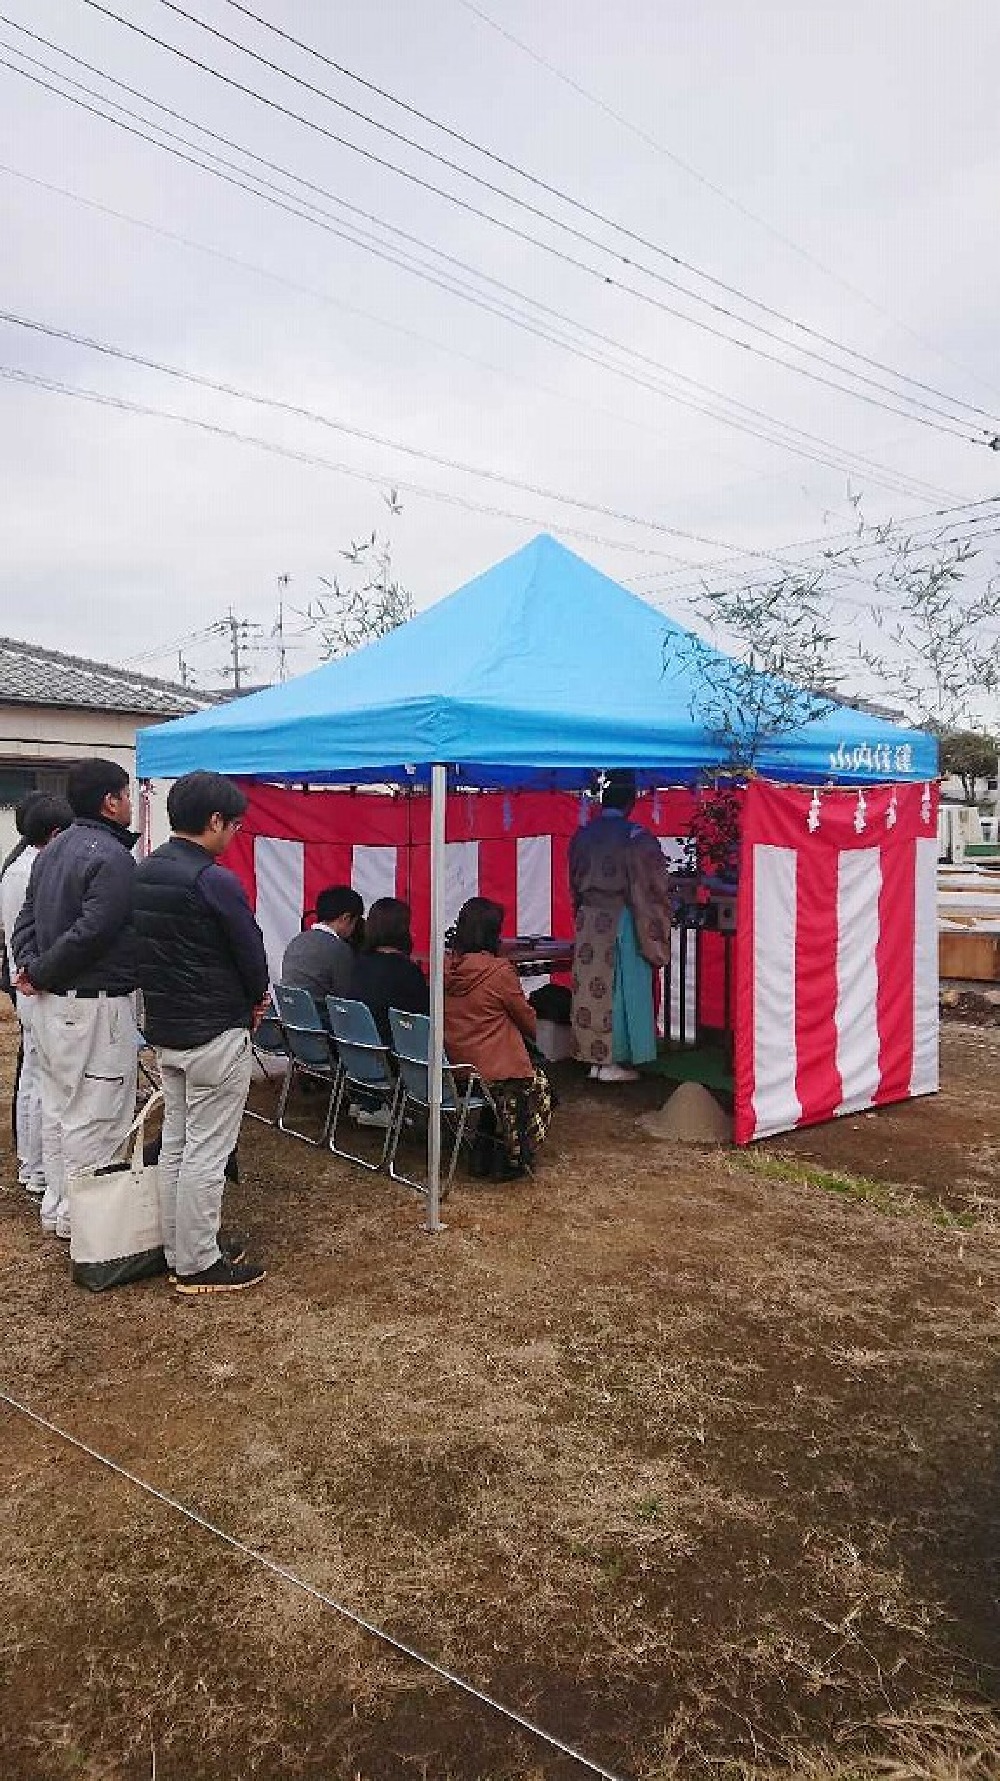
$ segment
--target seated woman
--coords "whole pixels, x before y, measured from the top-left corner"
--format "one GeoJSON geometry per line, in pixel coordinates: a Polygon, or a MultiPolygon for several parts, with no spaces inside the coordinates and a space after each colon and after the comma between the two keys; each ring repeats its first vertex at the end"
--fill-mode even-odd
{"type": "Polygon", "coordinates": [[[387,1012],[391,1006],[412,1013],[429,1014],[429,991],[425,974],[411,958],[413,946],[409,905],[397,898],[382,898],[372,902],[365,925],[363,950],[353,959],[350,995],[370,1007],[381,1037],[389,1046],[393,1041],[387,1012]]]}
{"type": "Polygon", "coordinates": [[[467,901],[460,912],[444,967],[445,1045],[450,1062],[470,1065],[488,1086],[497,1112],[484,1108],[472,1155],[472,1173],[506,1179],[528,1173],[547,1132],[552,1113],[552,1094],[545,1072],[534,1063],[526,1043],[535,1041],[536,1013],[525,997],[514,965],[498,956],[504,906],[480,896],[467,901]]]}

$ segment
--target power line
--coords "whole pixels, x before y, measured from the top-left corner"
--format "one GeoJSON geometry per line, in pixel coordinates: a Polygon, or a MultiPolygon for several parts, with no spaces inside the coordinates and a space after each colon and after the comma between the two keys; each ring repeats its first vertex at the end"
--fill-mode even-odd
{"type": "MultiPolygon", "coordinates": [[[[491,300],[435,269],[392,252],[386,243],[373,240],[342,219],[332,220],[314,201],[286,192],[243,167],[231,171],[235,165],[212,151],[201,149],[221,165],[213,166],[146,132],[151,128],[194,151],[193,144],[59,71],[46,69],[60,80],[145,125],[145,129],[135,127],[18,66],[0,59],[0,65],[66,102],[212,176],[369,253],[525,331],[660,396],[795,455],[846,473],[863,470],[871,481],[901,493],[939,496],[938,490],[856,453],[852,457],[830,442],[732,398],[641,353],[478,270],[304,178],[234,143],[236,151],[331,199],[335,203],[472,276],[538,311],[546,320],[571,329],[637,363],[707,395],[734,412],[714,408],[640,376],[627,367],[600,357],[504,306],[503,298],[491,300]],[[742,416],[779,432],[763,431],[742,416]],[[838,454],[840,462],[831,461],[830,452],[838,454]]],[[[146,103],[176,118],[184,116],[141,94],[146,103]]],[[[184,120],[210,138],[230,142],[205,126],[184,120]]],[[[14,50],[23,60],[47,67],[23,50],[14,50]]]]}
{"type": "MultiPolygon", "coordinates": [[[[260,264],[109,205],[1,161],[0,172],[51,195],[57,196],[98,214],[204,256],[365,321],[455,359],[487,371],[505,381],[516,383],[620,424],[661,439],[673,439],[669,430],[592,402],[569,391],[560,390],[465,351],[335,296],[332,292],[297,281],[260,264]]],[[[744,461],[725,453],[712,454],[736,465],[744,461]]]]}
{"type": "MultiPolygon", "coordinates": [[[[979,519],[993,516],[974,516],[973,509],[1000,505],[1000,495],[990,495],[949,507],[941,507],[911,516],[905,522],[907,527],[916,526],[923,527],[935,520],[948,520],[954,515],[970,514],[968,522],[957,519],[956,523],[979,523],[979,519]]],[[[857,539],[861,548],[867,548],[857,526],[773,546],[773,551],[779,555],[782,551],[797,552],[839,543],[849,544],[852,539],[857,539]]],[[[671,578],[687,572],[687,565],[681,565],[675,570],[653,570],[632,578],[638,582],[671,578]]],[[[706,572],[718,567],[728,571],[732,566],[728,561],[718,559],[698,566],[706,572]]],[[[875,533],[886,529],[884,525],[867,528],[875,533]]]]}
{"type": "MultiPolygon", "coordinates": [[[[880,606],[890,605],[887,587],[879,585],[878,556],[874,554],[866,559],[858,559],[851,568],[835,563],[808,563],[807,572],[820,576],[827,572],[844,578],[824,587],[824,597],[834,598],[846,606],[872,607],[876,596],[880,606]],[[870,589],[870,597],[862,601],[843,591],[844,585],[870,589]]],[[[687,602],[703,595],[722,595],[752,588],[766,588],[773,578],[747,572],[718,579],[718,571],[712,581],[686,582],[669,590],[659,588],[660,597],[687,602]]],[[[923,540],[922,550],[944,550],[966,547],[975,550],[1000,534],[997,525],[990,525],[983,531],[923,540]]],[[[796,569],[794,563],[786,563],[786,573],[796,569]]],[[[651,592],[644,598],[652,598],[651,592]]]]}
{"type": "MultiPolygon", "coordinates": [[[[826,334],[705,270],[454,128],[371,81],[236,0],[223,0],[231,9],[348,80],[563,203],[739,301],[842,354],[948,403],[953,403],[996,424],[995,418],[977,405],[940,390],[826,334]]],[[[606,245],[519,198],[376,119],[226,35],[171,0],[159,0],[170,10],[312,93],[444,165],[593,246],[608,252],[606,245]]],[[[708,302],[701,294],[613,249],[622,262],[680,291],[696,302],[708,302]]],[[[799,351],[808,351],[763,328],[762,333],[799,351]]],[[[757,327],[749,318],[733,317],[743,325],[757,327]]],[[[708,304],[720,314],[731,314],[721,306],[708,304]]],[[[821,354],[809,353],[824,363],[831,363],[821,354]]]]}
{"type": "Polygon", "coordinates": [[[135,666],[171,653],[187,644],[203,640],[209,635],[208,627],[198,630],[188,631],[173,638],[162,646],[155,649],[148,649],[126,656],[120,656],[118,660],[121,666],[135,666]]]}
{"type": "MultiPolygon", "coordinates": [[[[978,427],[979,441],[968,431],[968,423],[932,410],[922,415],[911,408],[900,407],[801,365],[796,365],[749,341],[737,338],[719,327],[695,317],[619,278],[613,278],[597,267],[467,200],[413,171],[340,134],[250,86],[120,15],[97,0],[82,0],[91,9],[233,90],[387,171],[440,198],[451,205],[552,256],[562,263],[607,287],[612,287],[661,312],[682,321],[739,350],[879,410],[966,442],[991,445],[995,428],[988,434],[978,427]]],[[[190,13],[181,15],[211,35],[271,69],[328,98],[327,94],[238,42],[190,13]]],[[[509,202],[524,204],[509,193],[502,193],[509,202]]],[[[160,0],[172,10],[182,12],[169,0],[160,0]]],[[[574,234],[596,246],[602,246],[574,230],[574,234]]],[[[724,311],[732,320],[741,321],[730,311],[724,311]]],[[[903,397],[916,405],[919,399],[903,397]]],[[[803,353],[811,349],[793,347],[803,353]]],[[[421,147],[405,139],[411,147],[421,147]]],[[[695,301],[708,302],[696,296],[695,301]]],[[[557,221],[546,215],[548,222],[557,221]]]]}
{"type": "Polygon", "coordinates": [[[557,79],[725,203],[747,218],[876,313],[966,376],[978,375],[896,316],[875,299],[732,194],[709,178],[660,141],[501,25],[472,0],[457,0],[459,4],[545,69],[557,79]]]}
{"type": "MultiPolygon", "coordinates": [[[[283,446],[263,438],[151,405],[69,384],[59,380],[0,364],[0,377],[12,383],[87,401],[123,412],[163,419],[193,428],[210,436],[249,445],[286,459],[354,478],[375,486],[383,486],[387,478],[367,474],[345,464],[283,446]]],[[[471,511],[531,524],[540,523],[532,516],[471,501],[456,494],[402,481],[395,477],[395,486],[408,493],[442,501],[471,511]]],[[[561,532],[605,547],[633,551],[649,556],[663,553],[571,527],[559,526],[561,532]]],[[[132,663],[156,658],[174,646],[168,645],[125,659],[132,663]]],[[[190,641],[230,625],[230,620],[221,620],[205,632],[187,634],[178,641],[190,641]]],[[[795,566],[775,559],[779,567],[784,569],[795,566]]],[[[767,557],[767,551],[751,553],[767,557]]],[[[683,595],[684,589],[673,591],[683,595]]]]}
{"type": "MultiPolygon", "coordinates": [[[[892,585],[880,584],[879,556],[885,556],[889,568],[896,545],[888,529],[875,527],[870,538],[861,538],[853,531],[776,546],[773,560],[782,562],[784,573],[796,573],[823,577],[822,597],[831,604],[888,616],[901,616],[902,608],[891,602],[892,585]],[[836,543],[840,537],[848,541],[840,553],[825,548],[820,559],[805,563],[777,554],[783,551],[802,551],[815,544],[825,546],[836,543]],[[861,600],[843,591],[843,582],[869,588],[869,596],[861,600]],[[829,585],[825,579],[827,573],[840,578],[829,585]]],[[[1000,535],[1000,496],[995,496],[915,518],[911,523],[923,526],[923,531],[910,532],[897,542],[905,550],[912,550],[917,573],[927,553],[958,549],[977,554],[983,544],[1000,535]],[[948,524],[929,525],[931,521],[946,519],[948,524]],[[974,512],[974,508],[988,508],[994,511],[974,512]]],[[[646,597],[655,599],[657,593],[690,604],[695,599],[766,587],[770,579],[739,571],[734,564],[702,564],[698,580],[679,584],[672,580],[675,572],[658,572],[657,579],[670,578],[673,586],[646,592],[646,597]]],[[[650,576],[637,576],[632,581],[647,582],[650,576]]],[[[997,615],[1000,620],[1000,593],[997,594],[997,615]]]]}
{"type": "MultiPolygon", "coordinates": [[[[85,110],[192,165],[281,208],[289,209],[287,201],[291,196],[294,204],[306,205],[310,211],[318,211],[322,222],[314,216],[303,216],[301,210],[290,208],[290,213],[389,262],[490,313],[496,315],[529,333],[557,345],[638,385],[677,403],[784,449],[792,449],[798,455],[815,462],[826,462],[830,468],[848,469],[856,465],[867,470],[871,478],[907,494],[917,488],[926,494],[927,486],[900,473],[891,472],[867,459],[856,455],[850,464],[844,462],[834,465],[812,450],[804,450],[733,417],[640,378],[623,368],[585,351],[577,344],[563,340],[521,316],[511,313],[501,300],[486,301],[482,293],[456,283],[450,274],[443,278],[438,270],[403,260],[389,252],[386,244],[375,242],[369,237],[347,234],[344,229],[358,227],[338,219],[333,223],[321,208],[298,194],[290,194],[253,173],[198,145],[200,151],[230,171],[221,173],[218,167],[212,167],[152,137],[93,107],[11,64],[0,62],[0,66],[4,66],[85,110]],[[248,177],[256,182],[252,187],[243,183],[248,177]],[[233,172],[242,175],[242,179],[232,177],[233,172]]],[[[741,413],[764,422],[765,426],[776,428],[803,441],[806,445],[840,453],[840,449],[800,429],[714,390],[709,386],[676,371],[650,356],[626,347],[603,333],[562,314],[557,310],[487,274],[481,272],[459,259],[422,241],[411,233],[388,223],[302,176],[271,161],[219,134],[111,76],[104,75],[98,70],[100,76],[151,106],[180,121],[211,139],[231,147],[238,153],[325,197],[340,206],[407,242],[416,244],[422,251],[434,254],[449,266],[453,266],[540,312],[546,319],[551,318],[558,324],[574,329],[591,339],[693,389],[705,392],[714,400],[722,402],[741,413]]],[[[54,70],[25,51],[16,48],[14,53],[37,66],[41,66],[71,87],[112,106],[119,111],[189,149],[196,148],[184,138],[122,105],[120,101],[111,99],[60,71],[54,70]]],[[[931,488],[930,493],[937,496],[938,491],[931,488]]],[[[70,57],[77,63],[80,58],[70,57]]]]}
{"type": "MultiPolygon", "coordinates": [[[[247,445],[286,460],[345,476],[382,489],[389,482],[400,491],[477,513],[535,526],[543,523],[536,516],[477,501],[452,491],[442,490],[383,474],[367,473],[347,464],[287,446],[262,437],[171,410],[109,394],[0,363],[0,378],[11,383],[89,402],[102,407],[146,417],[162,419],[191,428],[212,437],[247,445]]],[[[661,550],[560,524],[554,530],[601,546],[647,556],[670,555],[661,550]]]]}
{"type": "Polygon", "coordinates": [[[370,444],[381,446],[443,469],[447,469],[629,525],[744,555],[740,548],[654,519],[646,518],[422,449],[359,427],[303,405],[247,390],[230,382],[199,375],[163,361],[150,358],[117,345],[0,308],[0,323],[59,340],[191,385],[301,419],[370,444]]]}
{"type": "MultiPolygon", "coordinates": [[[[878,588],[873,572],[882,555],[891,563],[894,547],[892,538],[886,537],[838,553],[830,552],[804,565],[807,572],[843,577],[848,582],[870,587],[884,601],[886,590],[878,588]],[[847,557],[846,563],[837,560],[839,554],[847,557]]],[[[1000,514],[983,514],[920,534],[910,534],[899,542],[922,555],[952,549],[978,549],[981,545],[1000,535],[1000,514]]],[[[661,596],[681,599],[705,593],[726,593],[740,587],[753,588],[767,584],[759,577],[722,564],[702,566],[701,579],[657,589],[661,596]],[[715,584],[709,588],[706,576],[715,584]]],[[[867,605],[872,602],[851,600],[836,583],[826,594],[835,593],[844,604],[867,605]]],[[[785,570],[802,572],[803,566],[789,558],[782,559],[785,570]]],[[[796,549],[802,546],[789,545],[775,549],[796,549]]],[[[998,616],[1000,612],[1000,599],[998,595],[998,616]]]]}

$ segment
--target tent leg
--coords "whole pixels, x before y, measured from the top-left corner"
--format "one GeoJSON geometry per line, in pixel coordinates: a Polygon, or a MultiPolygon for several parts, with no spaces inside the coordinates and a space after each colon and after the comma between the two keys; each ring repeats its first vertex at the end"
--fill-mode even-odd
{"type": "Polygon", "coordinates": [[[445,859],[447,768],[442,764],[433,764],[431,781],[431,860],[430,1009],[430,1101],[428,1127],[428,1161],[427,1230],[434,1234],[443,1229],[440,1218],[442,1070],[444,1047],[444,1004],[443,981],[445,915],[445,859]]]}
{"type": "Polygon", "coordinates": [[[146,858],[152,850],[151,829],[151,799],[152,789],[151,780],[143,779],[139,781],[140,797],[140,858],[146,858]]]}

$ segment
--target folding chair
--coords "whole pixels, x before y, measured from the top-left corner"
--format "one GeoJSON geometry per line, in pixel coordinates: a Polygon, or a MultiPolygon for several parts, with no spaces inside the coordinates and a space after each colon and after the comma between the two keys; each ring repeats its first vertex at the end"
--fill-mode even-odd
{"type": "MultiPolygon", "coordinates": [[[[426,1195],[427,1184],[416,1181],[395,1169],[396,1155],[407,1109],[412,1104],[426,1114],[430,1104],[430,1070],[429,1066],[430,1022],[427,1016],[389,1008],[389,1017],[400,1081],[400,1091],[395,1128],[388,1157],[389,1175],[396,1180],[426,1195]]],[[[452,1064],[444,1057],[442,1078],[442,1119],[454,1127],[455,1134],[448,1171],[441,1184],[442,1197],[449,1192],[470,1113],[479,1111],[492,1103],[487,1089],[471,1066],[452,1064]],[[464,1090],[459,1086],[458,1075],[468,1079],[464,1090]]]]}
{"type": "Polygon", "coordinates": [[[341,1070],[329,1133],[329,1147],[334,1154],[374,1171],[384,1167],[395,1129],[400,1089],[390,1063],[392,1053],[380,1035],[370,1008],[363,1002],[328,995],[326,1005],[341,1070]],[[388,1122],[381,1154],[376,1163],[338,1145],[336,1139],[341,1112],[352,1091],[366,1098],[375,1097],[388,1111],[388,1122]]]}
{"type": "Polygon", "coordinates": [[[265,1077],[270,1078],[273,1072],[268,1068],[269,1062],[281,1059],[284,1065],[276,1103],[272,1114],[261,1113],[246,1105],[243,1116],[273,1126],[277,1125],[293,1066],[291,1053],[280,1022],[274,1010],[274,1005],[271,1001],[256,1030],[251,1036],[251,1048],[254,1059],[265,1077]]]}
{"type": "Polygon", "coordinates": [[[290,1064],[278,1107],[276,1123],[280,1131],[314,1145],[325,1144],[329,1132],[340,1079],[339,1061],[330,1036],[323,1024],[311,994],[303,988],[274,984],[273,1000],[289,1054],[290,1064]],[[293,1128],[284,1121],[293,1085],[299,1080],[318,1082],[329,1087],[330,1093],[320,1135],[316,1137],[293,1128]]]}
{"type": "Polygon", "coordinates": [[[156,1063],[155,1053],[140,1029],[137,1033],[137,1088],[142,1104],[160,1091],[159,1075],[156,1063]],[[139,1079],[146,1085],[144,1089],[139,1079]]]}

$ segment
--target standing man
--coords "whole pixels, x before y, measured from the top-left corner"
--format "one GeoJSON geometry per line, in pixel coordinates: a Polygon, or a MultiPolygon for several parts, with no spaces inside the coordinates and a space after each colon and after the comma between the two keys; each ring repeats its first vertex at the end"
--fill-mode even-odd
{"type": "Polygon", "coordinates": [[[569,848],[569,879],[575,915],[575,934],[571,1018],[578,1057],[590,1064],[590,1078],[604,1082],[636,1079],[636,1066],[656,1058],[652,971],[668,962],[672,904],[668,866],[654,834],[629,820],[637,790],[634,774],[618,768],[605,776],[599,816],[574,835],[569,848]]]}
{"type": "Polygon", "coordinates": [[[346,885],[325,887],[317,896],[314,925],[293,938],[285,950],[281,968],[281,984],[304,988],[314,997],[324,1021],[326,1017],[325,998],[330,995],[349,998],[351,992],[355,936],[364,913],[363,900],[354,889],[346,885]]]}
{"type": "MultiPolygon", "coordinates": [[[[30,846],[24,835],[24,820],[31,806],[43,793],[34,789],[23,797],[14,808],[14,819],[18,840],[0,865],[0,885],[6,877],[9,871],[16,866],[30,846]]],[[[0,933],[0,987],[16,1006],[16,995],[13,985],[14,971],[10,954],[12,924],[0,933]]]]}
{"type": "MultiPolygon", "coordinates": [[[[25,795],[14,808],[14,817],[18,840],[0,865],[0,888],[7,873],[17,862],[28,846],[23,833],[24,817],[31,804],[41,794],[36,790],[25,795]]],[[[7,995],[16,1010],[17,996],[13,984],[13,975],[17,972],[10,951],[12,924],[0,936],[0,991],[7,995]]],[[[11,1132],[15,1153],[20,1156],[18,1133],[17,1106],[24,1054],[23,1029],[20,1034],[11,1101],[11,1132]]]]}
{"type": "Polygon", "coordinates": [[[217,773],[196,770],[175,781],[167,799],[172,838],[138,865],[134,898],[139,980],[144,996],[146,1037],[156,1048],[164,1097],[164,1120],[159,1165],[161,1220],[165,1256],[180,1295],[241,1291],[264,1282],[265,1268],[242,1260],[242,1251],[224,1253],[218,1242],[226,1165],[238,1137],[253,1066],[249,1035],[263,1014],[268,992],[268,969],[262,936],[238,878],[217,862],[240,826],[247,799],[232,781],[217,773]]]}
{"type": "Polygon", "coordinates": [[[43,1229],[67,1240],[70,1235],[69,1179],[78,1169],[108,1165],[125,1139],[134,1115],[137,1067],[137,1033],[133,1003],[136,981],[132,897],[135,866],[130,853],[139,837],[131,830],[129,775],[118,763],[94,757],[77,763],[70,771],[66,795],[76,820],[41,851],[33,866],[24,903],[10,940],[18,971],[14,984],[20,995],[33,998],[31,1022],[41,1069],[45,1192],[41,1212],[43,1229]]]}
{"type": "MultiPolygon", "coordinates": [[[[20,993],[16,995],[16,1007],[21,1030],[20,1064],[17,1074],[15,1101],[15,1132],[19,1182],[38,1205],[42,1202],[45,1186],[41,1097],[41,1070],[32,1028],[33,997],[20,993]]],[[[0,928],[5,937],[12,934],[25,900],[34,860],[53,837],[73,824],[73,813],[66,799],[38,792],[27,801],[20,824],[23,845],[15,857],[0,874],[0,928]]]]}

